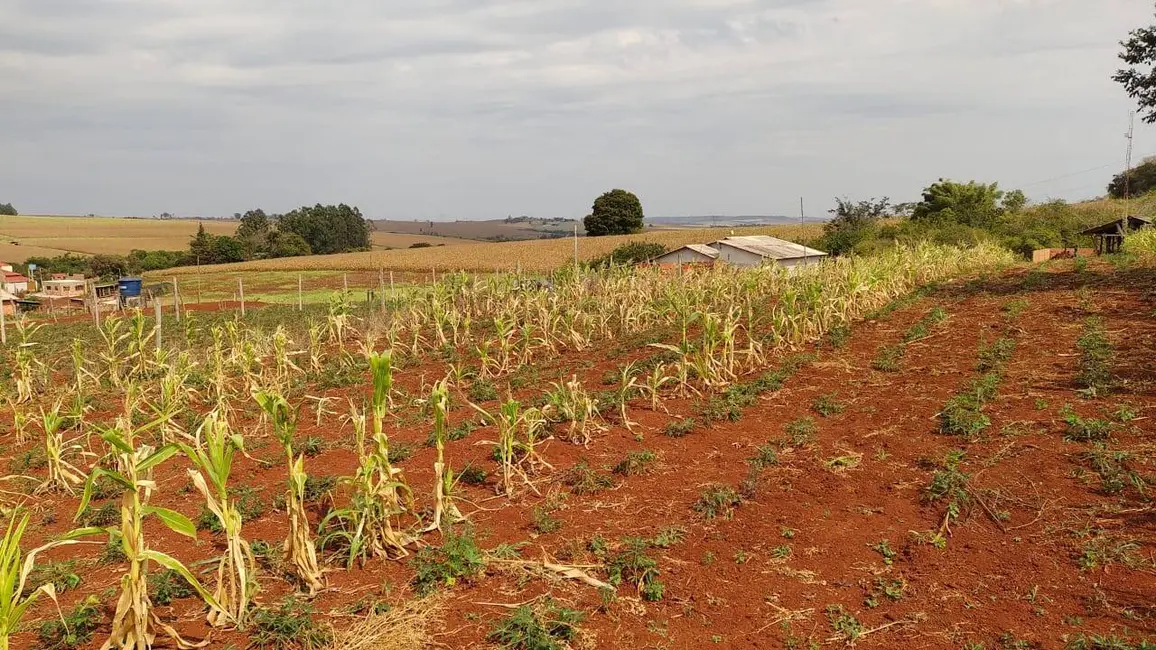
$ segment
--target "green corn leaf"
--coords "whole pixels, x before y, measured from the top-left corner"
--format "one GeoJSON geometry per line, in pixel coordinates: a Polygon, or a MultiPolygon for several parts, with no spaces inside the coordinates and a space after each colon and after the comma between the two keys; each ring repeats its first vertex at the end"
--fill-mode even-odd
{"type": "Polygon", "coordinates": [[[179,574],[195,589],[204,601],[212,607],[224,611],[224,610],[214,597],[180,561],[164,553],[150,549],[142,553],[143,557],[179,574]]]}
{"type": "Polygon", "coordinates": [[[180,450],[178,446],[173,444],[169,444],[160,448],[143,460],[138,463],[137,467],[137,471],[143,473],[148,471],[166,460],[170,458],[180,450]]]}
{"type": "Polygon", "coordinates": [[[178,534],[184,535],[191,538],[196,539],[196,530],[195,526],[191,520],[185,516],[175,511],[169,509],[153,506],[144,506],[142,510],[144,515],[153,514],[160,518],[165,525],[178,534]]]}

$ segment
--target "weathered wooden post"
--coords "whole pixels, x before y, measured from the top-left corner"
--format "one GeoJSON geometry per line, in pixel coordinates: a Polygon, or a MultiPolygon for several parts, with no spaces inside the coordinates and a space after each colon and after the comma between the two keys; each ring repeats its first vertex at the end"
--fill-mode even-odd
{"type": "Polygon", "coordinates": [[[159,351],[162,347],[162,306],[160,298],[155,295],[153,299],[155,318],[155,323],[154,330],[156,349],[159,351]]]}
{"type": "Polygon", "coordinates": [[[0,344],[7,345],[6,320],[5,308],[3,302],[3,301],[0,301],[0,344]]]}
{"type": "Polygon", "coordinates": [[[238,286],[239,290],[238,294],[240,303],[240,308],[241,316],[245,317],[246,313],[243,280],[242,276],[238,276],[238,286]]]}
{"type": "Polygon", "coordinates": [[[181,323],[181,309],[177,278],[175,276],[172,278],[173,292],[173,300],[176,323],[181,323]]]}
{"type": "Polygon", "coordinates": [[[303,311],[303,279],[302,274],[299,273],[298,282],[298,311],[303,311]]]}

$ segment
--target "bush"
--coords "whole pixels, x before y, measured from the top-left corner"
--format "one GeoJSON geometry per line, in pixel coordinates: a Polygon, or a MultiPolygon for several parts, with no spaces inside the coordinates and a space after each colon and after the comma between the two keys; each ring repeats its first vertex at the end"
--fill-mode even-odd
{"type": "Polygon", "coordinates": [[[95,596],[90,595],[62,616],[64,620],[54,617],[41,623],[39,630],[40,647],[44,650],[72,650],[87,645],[101,622],[102,618],[99,599],[95,596]]]}
{"type": "Polygon", "coordinates": [[[594,259],[586,264],[591,268],[607,268],[612,265],[623,266],[647,262],[664,254],[668,249],[660,243],[641,241],[631,241],[617,247],[606,255],[594,259]]]}

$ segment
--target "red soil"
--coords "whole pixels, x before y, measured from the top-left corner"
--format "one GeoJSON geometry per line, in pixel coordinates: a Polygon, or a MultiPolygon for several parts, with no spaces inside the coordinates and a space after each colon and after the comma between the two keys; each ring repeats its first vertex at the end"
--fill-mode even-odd
{"type": "MultiPolygon", "coordinates": [[[[993,649],[1002,635],[1041,648],[1061,648],[1072,635],[1100,633],[1156,637],[1156,507],[1135,488],[1105,495],[1083,455],[1091,445],[1065,441],[1060,409],[1067,403],[1085,417],[1104,417],[1126,402],[1140,417],[1115,431],[1112,448],[1130,451],[1141,474],[1155,482],[1152,416],[1156,405],[1156,271],[1120,271],[1098,264],[1079,274],[1068,263],[1040,277],[1019,272],[948,285],[876,321],[858,324],[845,348],[825,348],[778,391],[766,394],[736,422],[718,423],[677,439],[661,435],[668,421],[695,413],[691,400],[667,400],[671,414],[651,412],[640,399],[629,409],[634,431],[613,423],[586,449],[554,439],[544,453],[556,472],[537,478],[542,496],[526,493],[510,501],[494,497],[491,487],[464,487],[470,505],[463,504],[483,547],[524,542],[523,557],[595,565],[586,545],[597,534],[614,543],[628,536],[652,537],[668,526],[686,530],[684,542],[653,551],[665,588],[661,602],[645,602],[626,584],[607,608],[591,586],[496,570],[452,589],[438,641],[450,648],[487,647],[485,635],[509,609],[545,593],[586,613],[580,646],[602,648],[785,648],[790,640],[842,646],[827,610],[839,605],[867,631],[855,645],[867,648],[951,648],[978,641],[993,649]],[[986,409],[992,423],[981,440],[971,441],[939,434],[937,414],[949,398],[976,377],[977,348],[1003,334],[1018,342],[997,397],[986,409]],[[741,485],[758,446],[787,440],[786,423],[813,416],[818,428],[812,445],[779,445],[779,463],[764,469],[753,492],[728,518],[705,520],[692,507],[707,485],[741,485]],[[1077,396],[1078,339],[1089,311],[1102,317],[1116,350],[1115,372],[1123,384],[1110,396],[1088,401],[1077,396]],[[947,505],[923,498],[939,462],[952,449],[962,449],[973,498],[953,524],[944,549],[922,542],[919,536],[941,528],[947,505]],[[592,495],[576,496],[561,482],[566,470],[583,459],[604,474],[630,451],[656,451],[660,460],[649,474],[615,478],[615,487],[592,495]],[[905,330],[937,304],[950,314],[928,337],[910,344],[897,372],[879,372],[870,367],[881,346],[899,342],[905,330]],[[1082,568],[1079,561],[1093,529],[1105,540],[1133,541],[1135,563],[1082,568]],[[531,526],[532,511],[550,498],[561,529],[538,535],[531,526]],[[846,408],[823,418],[811,410],[816,396],[831,394],[846,408]],[[1012,300],[1027,301],[1018,316],[1006,316],[1002,308],[1012,300]],[[896,554],[889,564],[875,547],[884,539],[896,554]]],[[[336,612],[365,597],[405,598],[414,572],[405,562],[376,562],[348,571],[334,561],[326,590],[313,603],[319,612],[336,612]]],[[[234,485],[254,486],[268,503],[284,489],[284,461],[271,437],[251,424],[245,432],[253,459],[241,459],[234,468],[234,485]]],[[[516,393],[529,400],[553,381],[575,374],[593,391],[605,372],[654,351],[568,355],[539,365],[537,381],[516,393]]],[[[302,412],[300,436],[322,436],[332,447],[305,463],[310,475],[349,475],[356,464],[348,430],[331,414],[317,427],[308,407],[302,412]]],[[[429,425],[399,426],[390,439],[419,446],[403,464],[421,505],[430,505],[433,451],[423,446],[429,425]]],[[[81,558],[82,585],[61,598],[64,606],[118,584],[121,568],[95,566],[96,547],[50,552],[53,558],[81,558]]],[[[37,500],[29,545],[69,529],[76,499],[60,495],[37,500]]],[[[195,516],[201,508],[179,462],[161,469],[155,503],[195,516]]],[[[152,521],[146,529],[149,543],[189,563],[209,559],[220,550],[208,532],[193,546],[152,521]]],[[[486,428],[448,446],[447,457],[456,469],[472,463],[492,470],[486,428]]],[[[160,617],[193,638],[206,634],[201,606],[192,598],[159,609],[160,617]]],[[[246,538],[280,544],[287,526],[285,514],[267,506],[265,515],[244,525],[246,538]]],[[[399,384],[411,393],[444,370],[434,363],[399,372],[399,384]]],[[[266,574],[261,579],[260,603],[273,606],[292,590],[286,582],[266,574]]],[[[211,648],[245,647],[246,634],[215,632],[211,648]]],[[[340,412],[347,396],[367,394],[363,389],[326,391],[340,412]]],[[[34,634],[20,635],[12,647],[36,647],[34,634]]],[[[450,425],[473,418],[471,410],[457,408],[450,425]]],[[[54,612],[43,602],[34,613],[43,619],[54,612]]],[[[22,451],[9,444],[4,461],[22,451]]]]}

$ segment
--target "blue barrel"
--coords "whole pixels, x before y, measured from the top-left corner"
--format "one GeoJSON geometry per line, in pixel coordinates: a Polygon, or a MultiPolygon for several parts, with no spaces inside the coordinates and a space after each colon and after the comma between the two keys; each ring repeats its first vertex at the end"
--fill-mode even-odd
{"type": "Polygon", "coordinates": [[[140,278],[128,277],[118,279],[118,290],[122,298],[131,297],[140,297],[142,288],[142,281],[140,278]]]}

